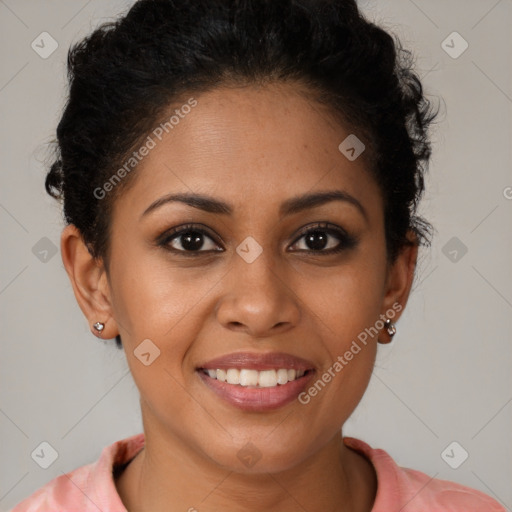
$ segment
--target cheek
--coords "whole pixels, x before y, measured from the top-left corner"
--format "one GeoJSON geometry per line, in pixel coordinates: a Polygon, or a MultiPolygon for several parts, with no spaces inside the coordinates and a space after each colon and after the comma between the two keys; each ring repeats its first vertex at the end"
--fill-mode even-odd
{"type": "Polygon", "coordinates": [[[379,304],[370,288],[363,288],[360,280],[355,287],[350,286],[350,280],[340,279],[332,282],[328,286],[337,287],[337,291],[329,294],[309,298],[314,302],[318,312],[316,326],[318,333],[317,339],[322,346],[317,349],[324,354],[322,365],[311,384],[299,398],[306,414],[313,422],[312,428],[324,432],[328,432],[343,425],[360,401],[370,381],[375,361],[377,346],[376,332],[371,329],[378,318],[379,304]]]}
{"type": "Polygon", "coordinates": [[[319,320],[332,330],[329,338],[335,337],[340,340],[342,346],[370,326],[374,325],[379,316],[382,304],[384,266],[375,258],[369,258],[357,257],[329,273],[306,280],[302,286],[306,286],[302,295],[319,320]]]}
{"type": "Polygon", "coordinates": [[[382,303],[382,293],[384,267],[376,257],[369,257],[367,252],[367,257],[360,256],[352,262],[340,267],[326,278],[314,280],[316,286],[309,286],[309,292],[302,294],[315,322],[315,329],[326,353],[324,365],[303,400],[325,412],[319,416],[329,415],[330,407],[333,425],[343,423],[362,397],[370,380],[376,356],[379,317],[382,303]]]}
{"type": "Polygon", "coordinates": [[[172,341],[174,349],[179,347],[174,343],[183,337],[181,333],[187,331],[189,339],[200,326],[197,316],[204,309],[204,300],[222,276],[214,272],[206,272],[198,267],[183,269],[172,265],[163,258],[156,258],[143,251],[133,253],[126,252],[116,258],[116,266],[112,273],[113,305],[114,315],[121,331],[121,335],[128,345],[134,347],[147,337],[160,347],[164,347],[172,341]]]}

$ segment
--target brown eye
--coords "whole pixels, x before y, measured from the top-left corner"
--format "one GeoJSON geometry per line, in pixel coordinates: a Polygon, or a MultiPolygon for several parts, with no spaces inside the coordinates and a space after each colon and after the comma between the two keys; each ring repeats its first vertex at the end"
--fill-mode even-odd
{"type": "Polygon", "coordinates": [[[174,228],[170,231],[166,231],[157,241],[158,245],[163,247],[169,251],[185,253],[196,253],[212,251],[218,251],[218,245],[206,231],[193,225],[188,225],[174,228]]]}
{"type": "Polygon", "coordinates": [[[299,241],[304,240],[302,244],[302,248],[298,247],[300,251],[324,253],[329,254],[335,253],[353,248],[357,244],[357,240],[342,229],[328,224],[329,223],[322,223],[303,230],[302,235],[295,241],[293,245],[297,245],[299,241]]]}

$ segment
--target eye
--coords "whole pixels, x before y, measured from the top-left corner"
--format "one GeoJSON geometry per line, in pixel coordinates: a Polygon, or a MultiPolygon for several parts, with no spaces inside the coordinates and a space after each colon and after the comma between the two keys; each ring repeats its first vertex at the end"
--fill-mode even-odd
{"type": "Polygon", "coordinates": [[[293,245],[297,245],[304,238],[303,248],[298,249],[308,252],[314,252],[326,254],[331,254],[336,253],[353,248],[357,245],[357,239],[349,234],[343,229],[328,223],[319,223],[303,229],[300,237],[295,241],[293,245]]]}
{"type": "MultiPolygon", "coordinates": [[[[215,240],[215,236],[211,234],[205,229],[193,224],[179,226],[167,231],[158,237],[156,244],[169,251],[188,256],[194,256],[202,253],[214,251],[218,252],[223,250],[215,240]]],[[[324,254],[331,254],[354,248],[357,244],[357,239],[341,228],[327,223],[318,223],[301,230],[301,236],[294,241],[293,246],[301,245],[303,239],[303,247],[297,248],[301,252],[306,252],[324,254]]]]}
{"type": "Polygon", "coordinates": [[[166,232],[157,239],[157,245],[163,247],[167,250],[174,252],[180,252],[189,255],[193,255],[193,253],[224,250],[218,249],[219,245],[214,240],[205,229],[197,227],[197,225],[186,225],[173,228],[166,232]]]}

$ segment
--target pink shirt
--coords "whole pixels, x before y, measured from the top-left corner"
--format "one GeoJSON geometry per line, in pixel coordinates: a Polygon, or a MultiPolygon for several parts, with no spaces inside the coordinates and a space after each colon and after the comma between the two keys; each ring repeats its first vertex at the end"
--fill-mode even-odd
{"type": "MultiPolygon", "coordinates": [[[[353,437],[343,437],[345,444],[363,454],[373,465],[377,474],[378,486],[376,499],[371,512],[506,512],[505,508],[492,498],[481,492],[453,482],[431,478],[422,472],[397,466],[388,453],[381,449],[373,449],[366,443],[353,437]]],[[[16,506],[9,512],[99,512],[127,512],[116,490],[112,472],[114,466],[127,462],[141,450],[144,444],[144,432],[113,443],[104,448],[96,462],[83,466],[50,481],[16,506]]]]}

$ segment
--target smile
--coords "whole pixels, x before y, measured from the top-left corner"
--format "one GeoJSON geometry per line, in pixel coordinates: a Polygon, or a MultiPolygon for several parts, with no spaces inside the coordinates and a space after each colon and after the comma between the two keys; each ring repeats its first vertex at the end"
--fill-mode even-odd
{"type": "Polygon", "coordinates": [[[212,397],[219,399],[224,403],[243,411],[254,412],[266,412],[281,408],[297,400],[299,395],[307,388],[315,374],[314,370],[275,369],[269,370],[238,369],[230,368],[225,370],[219,369],[206,369],[200,368],[195,372],[209,391],[213,392],[212,397]]]}
{"type": "Polygon", "coordinates": [[[280,386],[296,380],[304,376],[307,370],[285,369],[272,369],[260,371],[252,369],[244,369],[231,368],[227,369],[201,369],[201,371],[213,379],[233,385],[248,387],[266,388],[280,386]]]}

